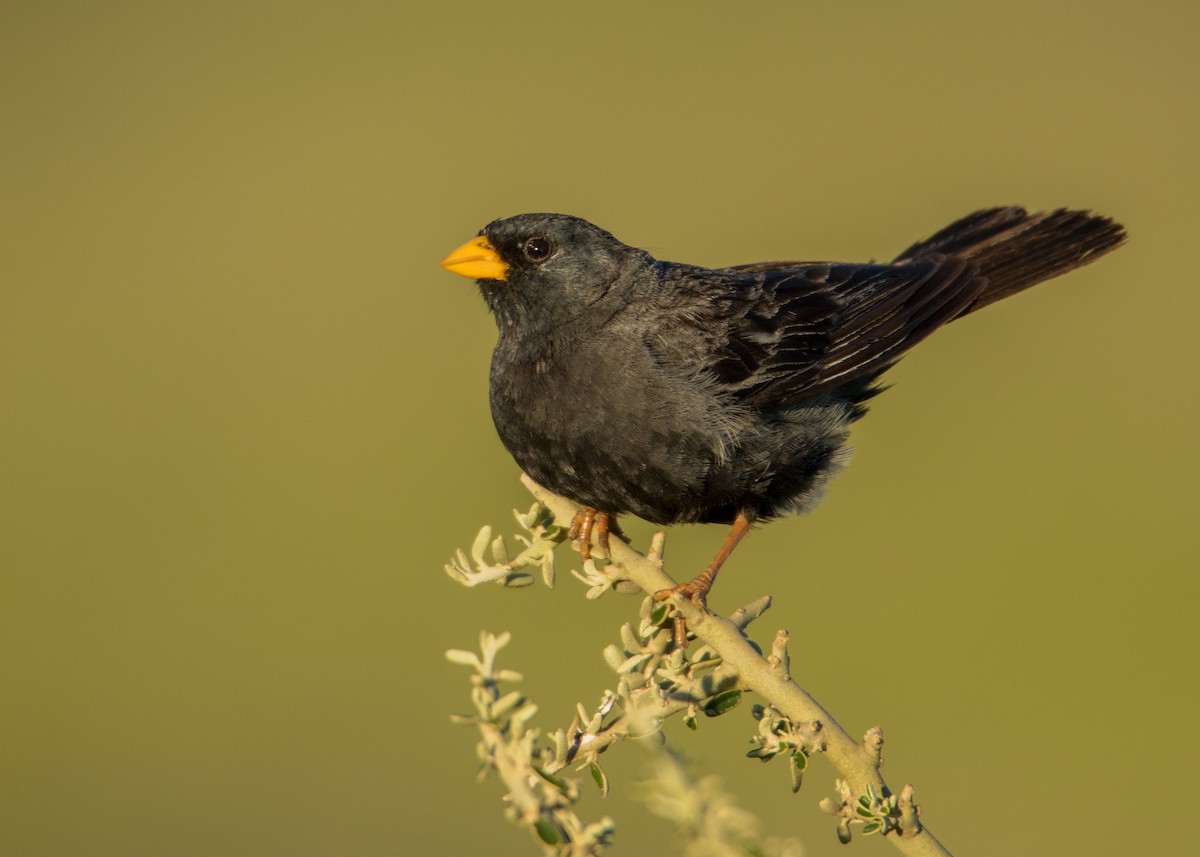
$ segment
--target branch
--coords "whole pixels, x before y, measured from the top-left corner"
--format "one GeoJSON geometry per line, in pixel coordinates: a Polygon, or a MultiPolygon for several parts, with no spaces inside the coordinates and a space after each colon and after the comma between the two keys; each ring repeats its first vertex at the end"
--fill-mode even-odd
{"type": "Polygon", "coordinates": [[[573,810],[579,796],[578,782],[555,776],[544,767],[548,752],[537,746],[538,732],[527,725],[538,707],[517,690],[502,695],[499,684],[521,682],[522,676],[515,671],[496,668],[496,655],[510,640],[510,634],[495,635],[483,630],[480,635],[480,654],[464,650],[450,650],[445,654],[451,662],[474,668],[472,696],[475,714],[452,716],[453,722],[476,725],[481,737],[478,752],[483,763],[479,778],[494,770],[506,787],[507,815],[510,820],[529,829],[546,853],[562,857],[598,857],[611,838],[615,827],[608,817],[586,825],[573,810]]]}
{"type": "MultiPolygon", "coordinates": [[[[868,731],[862,742],[855,741],[820,704],[790,677],[786,652],[786,632],[777,634],[770,657],[763,657],[749,641],[735,621],[710,613],[677,594],[670,602],[686,622],[689,630],[720,657],[723,665],[733,670],[745,687],[757,693],[792,724],[808,724],[820,733],[823,752],[841,775],[838,785],[840,801],[824,799],[822,808],[839,817],[839,838],[848,841],[851,822],[864,823],[864,833],[879,830],[904,854],[916,857],[950,854],[919,820],[911,786],[906,785],[898,796],[889,790],[880,773],[882,733],[877,727],[868,731]]],[[[676,584],[662,569],[660,539],[656,539],[648,558],[614,537],[610,541],[611,563],[616,566],[621,578],[628,579],[649,595],[676,584]]],[[[521,479],[537,500],[544,504],[558,521],[569,521],[577,510],[576,504],[541,487],[526,475],[521,479]]]]}

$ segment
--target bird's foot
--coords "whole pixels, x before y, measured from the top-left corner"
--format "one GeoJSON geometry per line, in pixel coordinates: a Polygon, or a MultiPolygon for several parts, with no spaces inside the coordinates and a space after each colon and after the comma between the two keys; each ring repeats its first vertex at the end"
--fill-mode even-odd
{"type": "Polygon", "coordinates": [[[624,537],[617,523],[616,514],[600,511],[592,507],[583,507],[574,516],[568,530],[568,539],[576,542],[583,562],[587,562],[591,557],[591,543],[593,534],[604,558],[609,558],[609,535],[613,534],[624,537]]]}
{"type": "MultiPolygon", "coordinates": [[[[692,580],[674,587],[660,590],[654,593],[653,597],[656,602],[666,601],[678,594],[691,601],[707,613],[707,594],[711,590],[713,575],[707,570],[692,580]]],[[[683,649],[688,646],[688,641],[686,622],[682,616],[676,615],[674,622],[674,643],[677,648],[683,649]]]]}
{"type": "Polygon", "coordinates": [[[674,595],[678,594],[690,600],[702,609],[707,610],[706,597],[711,588],[711,578],[705,573],[690,581],[671,588],[659,590],[653,594],[654,600],[660,602],[668,600],[674,595]]]}
{"type": "MultiPolygon", "coordinates": [[[[665,601],[677,594],[685,596],[704,611],[708,612],[706,600],[720,569],[740,541],[749,531],[755,519],[755,513],[750,510],[741,510],[735,516],[730,530],[713,560],[704,571],[692,580],[669,589],[660,590],[654,594],[654,599],[660,602],[665,601]]],[[[675,617],[675,641],[677,646],[681,648],[687,645],[686,629],[682,617],[675,617]]]]}

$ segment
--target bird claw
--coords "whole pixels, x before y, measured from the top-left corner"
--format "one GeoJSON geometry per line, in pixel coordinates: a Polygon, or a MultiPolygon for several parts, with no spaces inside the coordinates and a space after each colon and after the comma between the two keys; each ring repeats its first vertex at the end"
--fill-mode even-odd
{"type": "Polygon", "coordinates": [[[591,544],[593,531],[596,537],[596,542],[604,558],[610,558],[609,549],[609,533],[622,536],[614,514],[597,510],[592,507],[583,507],[574,515],[567,534],[568,539],[577,543],[582,562],[586,562],[591,559],[591,544]]]}
{"type": "MultiPolygon", "coordinates": [[[[709,581],[703,579],[706,575],[702,575],[689,582],[655,592],[653,597],[656,602],[666,601],[677,595],[685,597],[706,613],[709,612],[707,604],[707,594],[711,587],[709,581]]],[[[676,615],[674,619],[674,631],[673,635],[676,648],[681,649],[687,648],[689,641],[687,633],[686,621],[682,615],[676,615]]]]}
{"type": "Polygon", "coordinates": [[[710,587],[702,585],[698,578],[686,583],[680,584],[674,587],[660,590],[654,593],[654,600],[660,602],[668,600],[677,594],[686,598],[707,612],[707,597],[710,587]]]}

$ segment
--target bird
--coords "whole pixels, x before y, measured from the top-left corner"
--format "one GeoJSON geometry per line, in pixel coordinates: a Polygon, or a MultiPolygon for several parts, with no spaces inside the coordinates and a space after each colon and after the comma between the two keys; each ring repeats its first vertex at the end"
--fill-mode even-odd
{"type": "Polygon", "coordinates": [[[607,556],[609,533],[620,535],[617,516],[631,514],[655,524],[710,523],[729,525],[728,533],[709,566],[690,581],[654,594],[660,602],[677,593],[704,607],[719,570],[752,526],[786,515],[807,512],[818,503],[829,479],[847,462],[850,426],[867,413],[867,402],[881,390],[879,376],[942,325],[1097,259],[1125,242],[1125,228],[1113,219],[1084,210],[1029,211],[1013,205],[975,211],[907,248],[889,263],[771,261],[712,268],[659,260],[582,218],[563,214],[529,213],[494,220],[439,262],[442,268],[475,280],[499,330],[490,365],[490,408],[502,444],[530,478],[580,507],[567,532],[587,561],[593,540],[607,556]]]}

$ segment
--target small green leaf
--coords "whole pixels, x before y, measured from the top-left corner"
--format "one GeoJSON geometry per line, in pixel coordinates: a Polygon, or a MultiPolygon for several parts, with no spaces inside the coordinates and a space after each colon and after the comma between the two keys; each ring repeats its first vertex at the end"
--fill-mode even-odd
{"type": "Polygon", "coordinates": [[[874,822],[865,825],[862,831],[864,835],[868,835],[874,833],[879,830],[881,826],[879,822],[874,822]]]}
{"type": "Polygon", "coordinates": [[[689,709],[684,717],[684,723],[690,730],[694,731],[698,730],[698,721],[694,707],[689,709]]]}
{"type": "Polygon", "coordinates": [[[740,702],[742,691],[735,689],[717,694],[705,701],[703,708],[705,715],[711,717],[720,716],[737,706],[740,702]]]}
{"type": "Polygon", "coordinates": [[[609,782],[607,776],[600,766],[593,761],[590,766],[592,776],[600,790],[602,796],[607,796],[609,789],[609,782]]]}
{"type": "Polygon", "coordinates": [[[478,558],[482,558],[485,551],[491,538],[492,530],[491,526],[484,526],[479,532],[472,546],[472,556],[478,558]]]}
{"type": "Polygon", "coordinates": [[[797,751],[792,754],[790,767],[793,793],[797,793],[802,785],[803,774],[807,766],[807,758],[802,751],[797,751]]]}
{"type": "Polygon", "coordinates": [[[804,769],[799,768],[794,764],[790,766],[790,768],[792,787],[792,794],[798,793],[802,785],[804,769]]]}
{"type": "Polygon", "coordinates": [[[614,670],[619,674],[623,674],[632,672],[641,668],[648,660],[654,656],[652,652],[637,652],[619,664],[614,670]]]}
{"type": "Polygon", "coordinates": [[[509,558],[506,544],[502,536],[498,536],[491,544],[493,557],[496,563],[500,565],[504,565],[508,563],[509,558]]]}
{"type": "Polygon", "coordinates": [[[538,766],[533,766],[534,771],[545,780],[560,790],[565,792],[568,788],[567,783],[563,780],[556,777],[538,766]]]}
{"type": "Polygon", "coordinates": [[[666,602],[662,602],[652,609],[650,615],[650,621],[655,624],[660,624],[666,615],[670,605],[666,602]]]}
{"type": "Polygon", "coordinates": [[[518,707],[526,701],[524,695],[519,691],[512,691],[494,702],[491,706],[491,712],[493,717],[502,717],[518,707]]]}
{"type": "Polygon", "coordinates": [[[473,652],[466,650],[451,649],[445,652],[445,656],[450,662],[467,666],[480,667],[480,662],[479,657],[473,652]]]}
{"type": "Polygon", "coordinates": [[[860,806],[856,807],[856,811],[859,816],[866,818],[873,818],[874,814],[870,810],[860,806]]]}
{"type": "Polygon", "coordinates": [[[544,819],[538,819],[534,824],[534,828],[539,838],[545,843],[549,845],[554,845],[558,843],[559,839],[557,832],[552,824],[544,819]]]}
{"type": "Polygon", "coordinates": [[[603,656],[605,661],[612,670],[618,671],[625,659],[625,654],[621,649],[614,645],[610,644],[604,649],[603,656]]]}

